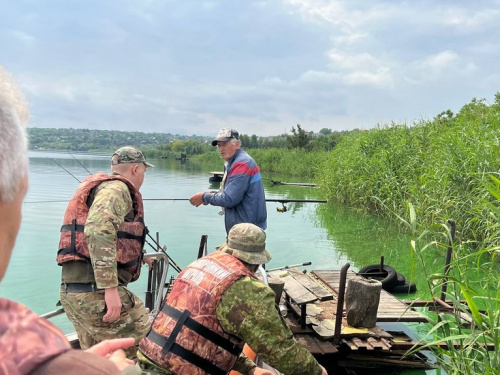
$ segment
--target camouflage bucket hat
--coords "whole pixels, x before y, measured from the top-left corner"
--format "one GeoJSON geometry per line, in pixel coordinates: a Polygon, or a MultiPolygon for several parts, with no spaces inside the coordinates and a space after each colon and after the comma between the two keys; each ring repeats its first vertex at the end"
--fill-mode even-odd
{"type": "Polygon", "coordinates": [[[134,147],[130,146],[127,146],[117,149],[112,156],[117,155],[116,164],[133,163],[144,163],[148,167],[153,167],[155,166],[147,162],[145,157],[142,152],[134,147]]]}
{"type": "Polygon", "coordinates": [[[244,223],[234,225],[229,232],[226,243],[221,246],[219,250],[229,254],[249,264],[259,265],[267,263],[271,259],[271,255],[265,248],[266,233],[262,229],[253,224],[244,223]]]}
{"type": "Polygon", "coordinates": [[[226,142],[232,139],[236,139],[239,140],[239,135],[238,131],[235,130],[230,128],[221,128],[216,139],[212,141],[212,146],[216,146],[218,141],[219,142],[226,142]]]}

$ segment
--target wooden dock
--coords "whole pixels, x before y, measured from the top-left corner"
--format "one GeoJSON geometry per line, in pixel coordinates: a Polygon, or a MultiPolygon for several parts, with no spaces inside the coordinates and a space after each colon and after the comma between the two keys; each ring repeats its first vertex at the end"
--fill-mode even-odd
{"type": "MultiPolygon", "coordinates": [[[[399,300],[391,294],[382,289],[380,297],[380,301],[377,316],[377,322],[425,322],[429,321],[424,316],[413,309],[408,307],[406,303],[399,300]]],[[[311,272],[311,275],[318,278],[322,282],[329,286],[337,296],[340,282],[340,270],[326,271],[317,270],[311,272]]],[[[347,272],[347,282],[357,274],[352,272],[347,272]]]]}
{"type": "MultiPolygon", "coordinates": [[[[283,290],[279,303],[287,307],[288,313],[284,319],[298,341],[303,345],[325,365],[329,366],[333,363],[347,367],[363,367],[370,363],[378,363],[381,367],[404,368],[434,368],[421,353],[405,356],[405,352],[417,343],[403,332],[389,332],[377,325],[370,328],[349,326],[345,317],[346,310],[344,303],[340,309],[337,301],[344,301],[341,284],[345,289],[349,281],[357,274],[353,272],[346,272],[344,282],[342,282],[342,270],[317,270],[309,272],[303,272],[295,268],[284,270],[270,271],[268,275],[270,286],[277,290],[283,290]],[[278,289],[273,284],[284,284],[278,289]]],[[[427,318],[384,290],[381,290],[380,300],[377,316],[377,322],[427,322],[427,318]]]]}

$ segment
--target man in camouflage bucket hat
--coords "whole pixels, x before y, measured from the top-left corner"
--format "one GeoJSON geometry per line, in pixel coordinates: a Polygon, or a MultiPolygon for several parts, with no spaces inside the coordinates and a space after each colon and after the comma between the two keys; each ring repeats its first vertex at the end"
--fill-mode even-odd
{"type": "Polygon", "coordinates": [[[254,224],[240,223],[230,229],[226,243],[217,251],[199,259],[184,269],[176,279],[163,307],[155,319],[147,336],[140,342],[138,356],[144,374],[206,375],[218,373],[222,374],[234,370],[243,374],[258,375],[275,375],[272,371],[260,368],[242,353],[244,342],[248,344],[264,362],[286,375],[327,375],[326,371],[303,346],[294,339],[292,333],[275,308],[275,295],[271,288],[256,278],[255,273],[259,265],[267,263],[272,257],[265,247],[266,233],[254,224]]]}
{"type": "MultiPolygon", "coordinates": [[[[144,211],[142,197],[139,191],[144,181],[146,169],[154,166],[147,162],[142,152],[135,147],[125,146],[115,151],[111,158],[111,174],[98,173],[88,177],[82,182],[69,203],[64,216],[57,258],[58,264],[62,266],[62,272],[60,296],[61,302],[69,319],[75,327],[82,348],[87,348],[105,339],[117,337],[133,337],[137,344],[147,332],[150,326],[148,314],[143,302],[127,288],[128,283],[135,281],[139,276],[142,264],[143,248],[147,231],[144,222],[144,211]]],[[[136,346],[127,350],[127,357],[134,358],[137,350],[136,346]]]]}
{"type": "Polygon", "coordinates": [[[247,224],[238,224],[232,228],[227,238],[226,243],[221,246],[219,250],[229,254],[250,265],[255,265],[257,266],[268,263],[271,259],[271,255],[265,248],[266,233],[261,229],[257,230],[255,225],[247,224]]]}
{"type": "MultiPolygon", "coordinates": [[[[125,339],[107,340],[85,351],[73,350],[63,332],[48,321],[39,317],[35,313],[19,303],[5,298],[0,298],[0,374],[80,374],[97,375],[134,374],[136,369],[125,357],[125,353],[121,349],[133,345],[134,339],[125,339]]],[[[0,282],[6,272],[21,222],[22,203],[28,187],[28,158],[25,125],[28,119],[28,107],[10,75],[0,65],[0,141],[0,282]]]]}

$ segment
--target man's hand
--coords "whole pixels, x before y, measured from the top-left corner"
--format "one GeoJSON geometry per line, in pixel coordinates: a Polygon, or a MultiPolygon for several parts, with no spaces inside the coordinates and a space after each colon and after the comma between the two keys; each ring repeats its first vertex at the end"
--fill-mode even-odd
{"type": "Polygon", "coordinates": [[[95,355],[107,358],[111,361],[118,367],[120,371],[123,371],[127,366],[134,365],[134,361],[127,359],[125,353],[122,349],[126,349],[134,345],[135,341],[133,338],[124,338],[120,339],[105,340],[100,343],[93,346],[85,351],[95,355]]]}
{"type": "Polygon", "coordinates": [[[192,205],[196,207],[197,207],[203,204],[203,196],[204,192],[200,192],[195,194],[189,200],[192,205]]]}
{"type": "Polygon", "coordinates": [[[112,288],[105,288],[105,301],[107,309],[107,313],[103,316],[103,322],[112,323],[118,320],[120,316],[122,304],[118,291],[117,287],[112,288]]]}

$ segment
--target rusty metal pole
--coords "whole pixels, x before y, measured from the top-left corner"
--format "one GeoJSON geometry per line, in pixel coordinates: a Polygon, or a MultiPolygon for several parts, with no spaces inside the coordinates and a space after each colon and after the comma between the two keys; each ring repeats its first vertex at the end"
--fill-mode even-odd
{"type": "Polygon", "coordinates": [[[335,328],[333,341],[334,345],[338,345],[340,341],[343,312],[344,299],[346,282],[347,275],[347,271],[351,265],[347,262],[341,269],[338,294],[337,299],[337,307],[335,323],[335,328]]]}
{"type": "Polygon", "coordinates": [[[454,221],[452,220],[448,220],[448,223],[450,227],[450,231],[449,244],[447,251],[445,260],[444,275],[444,280],[442,286],[440,300],[445,301],[447,289],[447,277],[449,272],[451,260],[452,250],[454,242],[455,236],[455,232],[456,226],[454,221]]]}

